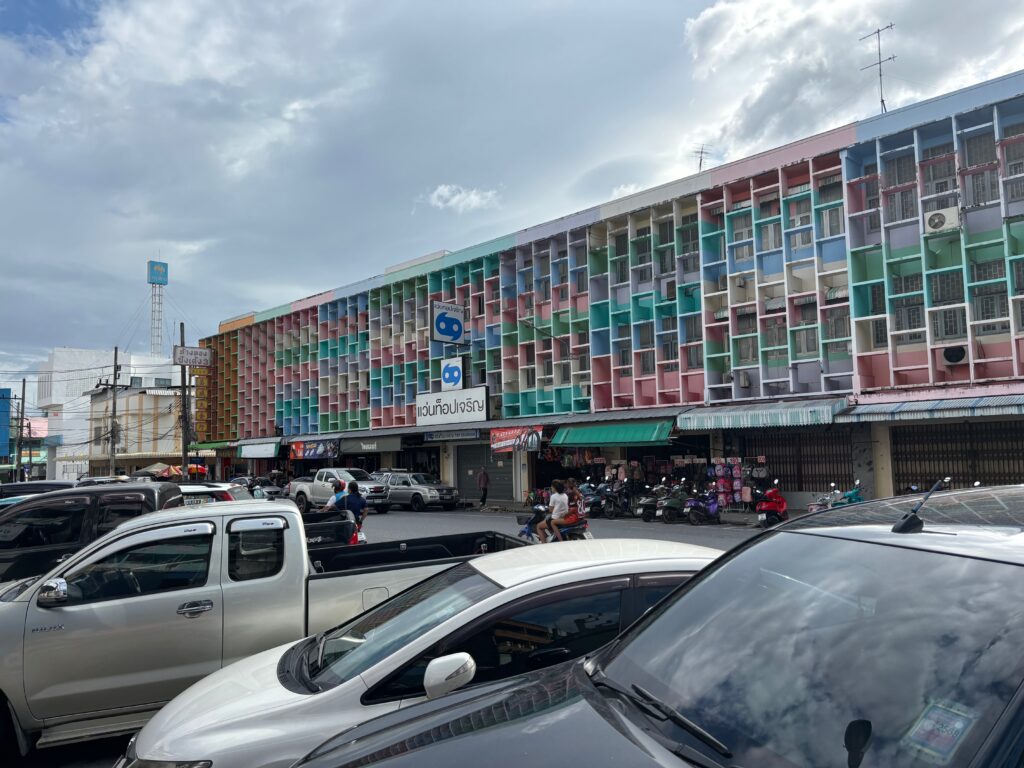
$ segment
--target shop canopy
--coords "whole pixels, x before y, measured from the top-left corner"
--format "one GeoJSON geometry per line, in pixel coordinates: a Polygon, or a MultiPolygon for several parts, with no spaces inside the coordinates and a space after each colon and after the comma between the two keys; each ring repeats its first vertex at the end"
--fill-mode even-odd
{"type": "Polygon", "coordinates": [[[979,417],[1002,417],[1009,416],[1024,417],[1024,395],[1004,395],[970,398],[956,398],[937,400],[905,401],[856,405],[837,415],[835,422],[842,423],[887,422],[898,421],[979,417]]]}
{"type": "Polygon", "coordinates": [[[673,425],[672,419],[651,421],[632,422],[609,424],[586,424],[559,427],[551,441],[551,445],[565,447],[632,446],[667,445],[673,425]]]}
{"type": "Polygon", "coordinates": [[[246,442],[239,441],[238,446],[239,458],[248,459],[265,459],[277,457],[281,442],[280,439],[246,442]]]}
{"type": "Polygon", "coordinates": [[[208,450],[212,451],[227,448],[232,446],[231,441],[209,441],[207,442],[199,442],[190,444],[189,448],[190,452],[197,451],[208,450]]]}
{"type": "Polygon", "coordinates": [[[821,400],[769,402],[693,408],[677,416],[677,427],[683,431],[705,431],[719,429],[738,429],[827,425],[836,421],[835,414],[847,406],[845,397],[821,400]]]}

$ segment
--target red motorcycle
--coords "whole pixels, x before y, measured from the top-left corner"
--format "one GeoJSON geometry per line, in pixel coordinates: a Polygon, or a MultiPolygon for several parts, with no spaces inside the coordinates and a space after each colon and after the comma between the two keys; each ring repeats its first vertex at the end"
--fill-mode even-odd
{"type": "Polygon", "coordinates": [[[778,487],[779,482],[777,478],[771,487],[763,493],[763,497],[757,501],[756,508],[759,524],[763,527],[767,528],[788,520],[788,504],[778,487]]]}

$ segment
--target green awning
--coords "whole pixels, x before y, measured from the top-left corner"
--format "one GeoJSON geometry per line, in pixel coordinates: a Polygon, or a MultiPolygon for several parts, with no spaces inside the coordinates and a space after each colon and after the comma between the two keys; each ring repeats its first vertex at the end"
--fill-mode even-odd
{"type": "Polygon", "coordinates": [[[191,451],[204,450],[216,450],[231,447],[231,441],[211,441],[209,442],[199,442],[190,444],[189,449],[191,451]]]}
{"type": "Polygon", "coordinates": [[[737,429],[825,425],[833,423],[836,413],[844,409],[847,404],[845,397],[822,400],[751,403],[741,405],[695,408],[677,416],[677,427],[683,431],[705,431],[719,429],[737,429]]]}
{"type": "Polygon", "coordinates": [[[657,445],[667,445],[673,425],[673,420],[658,420],[607,424],[586,424],[560,427],[552,438],[551,445],[565,447],[630,446],[657,445]]]}
{"type": "Polygon", "coordinates": [[[950,398],[938,400],[904,401],[856,405],[837,416],[836,423],[890,422],[895,421],[937,419],[962,419],[974,417],[1024,417],[1024,395],[1000,395],[971,398],[950,398]]]}

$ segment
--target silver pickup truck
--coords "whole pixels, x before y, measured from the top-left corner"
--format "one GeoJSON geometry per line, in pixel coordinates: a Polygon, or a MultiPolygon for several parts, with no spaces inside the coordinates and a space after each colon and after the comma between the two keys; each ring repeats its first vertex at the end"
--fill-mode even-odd
{"type": "Polygon", "coordinates": [[[307,512],[324,505],[334,496],[334,483],[339,480],[345,483],[356,481],[367,502],[367,510],[385,514],[391,505],[384,485],[370,476],[370,474],[359,468],[328,468],[318,470],[311,482],[291,482],[289,496],[303,513],[307,512]]]}
{"type": "Polygon", "coordinates": [[[48,746],[137,731],[161,706],[196,681],[234,661],[333,627],[434,573],[477,554],[518,546],[518,540],[495,533],[463,534],[355,547],[333,544],[307,547],[307,531],[295,506],[289,502],[241,501],[149,514],[124,523],[40,577],[0,584],[0,752],[27,754],[33,745],[48,746]]]}

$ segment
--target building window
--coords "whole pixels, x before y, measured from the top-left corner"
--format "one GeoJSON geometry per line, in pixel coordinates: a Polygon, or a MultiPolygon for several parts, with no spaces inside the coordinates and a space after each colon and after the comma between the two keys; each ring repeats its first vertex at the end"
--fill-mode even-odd
{"type": "Polygon", "coordinates": [[[790,207],[792,223],[792,227],[800,227],[809,225],[811,222],[811,201],[807,199],[790,202],[790,207]]]}
{"type": "Polygon", "coordinates": [[[884,348],[887,346],[887,325],[885,319],[877,319],[872,321],[872,341],[875,349],[884,348]]]}
{"type": "Polygon", "coordinates": [[[760,243],[761,250],[766,251],[782,248],[781,225],[778,221],[773,223],[765,224],[760,227],[761,245],[760,243]]]}
{"type": "Polygon", "coordinates": [[[736,341],[736,345],[738,360],[738,365],[749,365],[757,363],[757,340],[754,338],[744,338],[736,341]]]}
{"type": "Polygon", "coordinates": [[[673,222],[669,220],[658,222],[658,245],[664,245],[670,243],[674,243],[673,228],[673,222]]]}
{"type": "Polygon", "coordinates": [[[999,279],[1005,277],[1005,262],[1001,259],[994,259],[988,261],[973,263],[971,265],[972,281],[977,282],[999,279]]]}
{"type": "Polygon", "coordinates": [[[893,300],[893,306],[894,326],[896,331],[903,331],[925,327],[923,299],[919,296],[898,299],[893,300]]]}
{"type": "Polygon", "coordinates": [[[738,242],[751,239],[753,237],[752,222],[752,214],[748,212],[735,217],[733,221],[733,237],[732,242],[738,242]]]}
{"type": "Polygon", "coordinates": [[[886,194],[886,222],[897,222],[913,218],[917,216],[917,197],[914,190],[904,190],[899,192],[886,194]]]}
{"type": "Polygon", "coordinates": [[[132,376],[130,379],[130,386],[133,388],[141,388],[143,385],[143,381],[142,377],[136,376],[132,376]]]}
{"type": "Polygon", "coordinates": [[[924,195],[930,195],[943,193],[957,188],[955,164],[952,158],[926,166],[923,170],[924,174],[924,195]]]}
{"type": "Polygon", "coordinates": [[[842,200],[842,178],[840,174],[821,178],[818,191],[818,203],[821,204],[842,200]]]}
{"type": "Polygon", "coordinates": [[[686,343],[690,343],[703,340],[703,327],[701,315],[688,315],[684,321],[684,334],[686,343]]]}
{"type": "Polygon", "coordinates": [[[994,138],[994,134],[990,133],[984,133],[984,134],[968,137],[964,143],[965,149],[967,167],[975,166],[994,162],[997,158],[994,138]]]}
{"type": "Polygon", "coordinates": [[[759,218],[762,219],[779,215],[780,211],[778,193],[769,193],[759,198],[758,208],[759,218]]]}
{"type": "Polygon", "coordinates": [[[170,378],[154,378],[154,385],[157,387],[170,387],[172,386],[170,378]]]}
{"type": "Polygon", "coordinates": [[[943,144],[927,148],[922,151],[923,159],[927,160],[949,154],[954,153],[954,146],[952,142],[948,142],[943,144]]]}
{"type": "Polygon", "coordinates": [[[638,331],[639,347],[646,348],[652,346],[654,339],[654,334],[653,323],[649,322],[645,322],[638,326],[638,331]]]}
{"type": "Polygon", "coordinates": [[[965,179],[965,205],[969,207],[984,205],[999,200],[999,182],[996,170],[992,169],[969,175],[965,179]]]}
{"type": "Polygon", "coordinates": [[[645,351],[640,354],[640,373],[645,376],[654,374],[655,370],[655,356],[653,351],[645,351]]]}
{"type": "Polygon", "coordinates": [[[967,332],[966,316],[964,310],[959,308],[943,310],[934,314],[932,324],[933,334],[937,342],[941,342],[966,338],[967,332]]]}
{"type": "Polygon", "coordinates": [[[686,348],[686,358],[687,368],[690,370],[699,370],[704,368],[703,359],[702,348],[698,346],[694,346],[686,348]]]}
{"type": "Polygon", "coordinates": [[[807,229],[788,234],[790,249],[795,250],[802,248],[805,248],[811,245],[813,240],[813,233],[807,229]]]}
{"type": "Polygon", "coordinates": [[[615,236],[614,243],[615,256],[628,255],[628,237],[627,233],[620,233],[615,236]]]}
{"type": "Polygon", "coordinates": [[[103,429],[100,425],[93,428],[93,444],[96,446],[101,446],[103,441],[103,429]]]}
{"type": "Polygon", "coordinates": [[[794,332],[793,337],[793,344],[794,352],[797,357],[816,356],[818,353],[818,346],[817,329],[802,329],[794,332]]]}
{"type": "Polygon", "coordinates": [[[892,275],[892,290],[893,294],[903,294],[922,290],[923,282],[922,274],[918,272],[906,275],[892,275]]]}
{"type": "Polygon", "coordinates": [[[975,300],[973,304],[973,320],[990,320],[1008,317],[1008,298],[1004,288],[1000,285],[980,286],[975,293],[975,300]]]}
{"type": "Polygon", "coordinates": [[[821,212],[821,237],[826,238],[842,235],[845,231],[845,219],[843,206],[840,206],[821,212]]]}
{"type": "Polygon", "coordinates": [[[963,286],[963,277],[960,271],[946,272],[931,275],[929,279],[933,305],[939,305],[961,303],[964,297],[963,286]]]}
{"type": "Polygon", "coordinates": [[[915,162],[913,155],[909,154],[894,158],[886,161],[886,186],[894,186],[912,182],[916,179],[915,162]]]}

